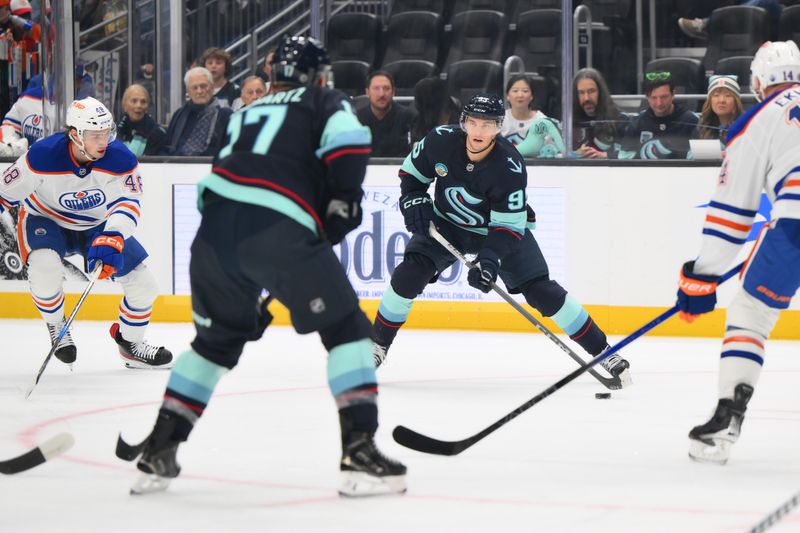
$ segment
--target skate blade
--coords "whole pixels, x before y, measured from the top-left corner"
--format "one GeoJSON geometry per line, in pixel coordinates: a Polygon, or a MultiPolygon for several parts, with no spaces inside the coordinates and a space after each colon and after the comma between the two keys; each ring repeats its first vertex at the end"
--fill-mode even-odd
{"type": "Polygon", "coordinates": [[[625,388],[629,387],[633,385],[633,381],[630,372],[628,368],[627,368],[619,374],[618,377],[620,380],[621,388],[625,388]]]}
{"type": "Polygon", "coordinates": [[[130,495],[141,495],[165,491],[168,487],[171,481],[171,478],[162,477],[155,474],[150,474],[142,473],[130,488],[130,495]]]}
{"type": "Polygon", "coordinates": [[[405,482],[405,475],[380,477],[371,475],[363,472],[342,472],[339,492],[340,496],[347,497],[366,497],[405,493],[407,489],[405,482]]]}
{"type": "Polygon", "coordinates": [[[126,368],[131,369],[161,370],[162,369],[171,369],[174,361],[170,361],[170,362],[163,365],[151,365],[127,358],[123,356],[120,356],[123,361],[126,368]]]}
{"type": "Polygon", "coordinates": [[[714,444],[710,445],[698,440],[690,439],[689,456],[691,459],[697,462],[722,465],[725,465],[729,458],[732,444],[729,440],[713,439],[714,444]]]}

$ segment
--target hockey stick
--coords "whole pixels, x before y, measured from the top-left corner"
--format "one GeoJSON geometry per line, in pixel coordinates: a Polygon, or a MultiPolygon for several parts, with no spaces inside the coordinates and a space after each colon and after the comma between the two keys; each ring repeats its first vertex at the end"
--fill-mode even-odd
{"type": "Polygon", "coordinates": [[[70,449],[74,443],[74,437],[69,433],[61,433],[47,440],[35,448],[17,457],[4,461],[0,461],[0,473],[9,475],[25,471],[35,467],[57,456],[70,449]]]}
{"type": "Polygon", "coordinates": [[[799,492],[768,515],[751,529],[747,533],[762,533],[771,527],[800,504],[800,492],[799,492]]]}
{"type": "Polygon", "coordinates": [[[54,353],[59,343],[67,332],[83,303],[86,298],[101,274],[103,266],[102,262],[98,262],[89,280],[89,283],[83,292],[76,305],[61,330],[58,336],[53,343],[50,350],[45,358],[32,383],[26,392],[25,397],[27,400],[39,382],[44,371],[54,353]]]}
{"type": "MultiPolygon", "coordinates": [[[[533,406],[574,380],[610,354],[615,353],[654,328],[678,312],[678,306],[673,306],[606,351],[581,366],[534,397],[486,428],[472,436],[458,441],[444,441],[423,435],[402,425],[394,428],[393,435],[395,441],[406,447],[425,453],[449,456],[456,455],[470,447],[512,420],[533,406]]],[[[722,283],[739,272],[744,264],[740,264],[722,276],[718,283],[722,283]]]]}
{"type": "MultiPolygon", "coordinates": [[[[549,339],[580,365],[584,365],[585,361],[578,355],[567,345],[509,295],[507,292],[492,282],[491,285],[492,290],[499,295],[549,339]]],[[[430,235],[453,255],[470,268],[477,268],[474,263],[469,261],[465,256],[439,233],[432,221],[429,228],[430,235]]],[[[609,378],[602,375],[593,369],[591,369],[587,372],[607,388],[611,390],[622,389],[622,384],[620,378],[616,377],[609,378]]]]}

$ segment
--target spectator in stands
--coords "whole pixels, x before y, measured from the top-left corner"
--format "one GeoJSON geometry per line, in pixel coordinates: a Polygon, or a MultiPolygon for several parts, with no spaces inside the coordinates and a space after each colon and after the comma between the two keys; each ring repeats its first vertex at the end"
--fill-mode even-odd
{"type": "Polygon", "coordinates": [[[184,80],[190,100],[175,112],[170,121],[167,132],[167,144],[161,149],[161,153],[168,155],[207,156],[215,155],[222,146],[228,121],[232,112],[229,107],[223,107],[218,99],[214,98],[213,89],[213,79],[211,74],[205,67],[194,67],[185,73],[184,80]]]}
{"type": "Polygon", "coordinates": [[[446,82],[438,77],[422,78],[414,87],[414,100],[417,116],[411,134],[412,146],[427,135],[429,131],[438,126],[449,124],[458,124],[460,119],[461,105],[457,99],[449,94],[446,82]]]}
{"type": "Polygon", "coordinates": [[[719,139],[724,145],[727,137],[727,132],[731,125],[741,116],[744,111],[740,96],[740,88],[736,76],[726,75],[715,75],[710,77],[708,88],[708,97],[702,108],[698,129],[698,136],[702,139],[719,139]]]}
{"type": "Polygon", "coordinates": [[[585,68],[578,71],[573,80],[573,149],[579,158],[600,159],[617,158],[621,142],[628,120],[619,110],[611,98],[608,86],[601,73],[593,68],[585,68]]]}
{"type": "Polygon", "coordinates": [[[379,70],[370,74],[365,92],[369,101],[369,105],[357,111],[357,116],[361,123],[369,127],[372,135],[372,149],[371,156],[376,157],[405,157],[410,149],[410,131],[415,119],[415,111],[394,101],[395,88],[393,77],[387,72],[379,70]]]}
{"type": "MultiPolygon", "coordinates": [[[[707,28],[710,18],[678,18],[678,25],[682,32],[690,37],[698,39],[707,40],[708,36],[707,28]]],[[[772,20],[773,27],[777,27],[780,16],[784,8],[785,1],[773,0],[746,0],[739,3],[740,5],[749,6],[760,7],[766,10],[769,14],[772,20]]]]}
{"type": "Polygon", "coordinates": [[[694,113],[674,101],[674,82],[670,72],[646,72],[643,86],[649,106],[635,118],[626,129],[621,149],[618,158],[623,159],[639,158],[644,159],[685,159],[689,152],[689,139],[695,137],[698,120],[694,113]]]}
{"type": "Polygon", "coordinates": [[[528,75],[519,74],[511,77],[506,85],[505,91],[506,99],[510,107],[506,111],[500,134],[515,145],[519,145],[525,138],[530,127],[535,120],[548,117],[542,111],[533,108],[534,95],[533,81],[528,75]]]}
{"type": "Polygon", "coordinates": [[[261,77],[254,75],[246,78],[243,82],[241,90],[241,96],[234,101],[232,108],[234,112],[248,105],[267,94],[267,85],[261,77]]]}
{"type": "Polygon", "coordinates": [[[150,95],[144,86],[137,84],[132,84],[125,91],[122,98],[123,115],[117,126],[117,139],[124,143],[137,157],[144,155],[155,155],[159,153],[166,142],[166,132],[163,127],[156,123],[148,111],[150,103],[150,95]]]}
{"type": "Polygon", "coordinates": [[[231,107],[234,100],[240,96],[241,89],[237,84],[228,80],[227,77],[230,73],[232,65],[232,59],[230,53],[220,48],[208,48],[201,57],[200,64],[208,70],[212,75],[214,85],[213,94],[223,107],[231,107]]]}
{"type": "Polygon", "coordinates": [[[261,69],[257,69],[255,74],[259,77],[265,82],[267,87],[268,92],[271,81],[271,75],[272,67],[271,65],[274,52],[270,51],[266,55],[261,69]]]}

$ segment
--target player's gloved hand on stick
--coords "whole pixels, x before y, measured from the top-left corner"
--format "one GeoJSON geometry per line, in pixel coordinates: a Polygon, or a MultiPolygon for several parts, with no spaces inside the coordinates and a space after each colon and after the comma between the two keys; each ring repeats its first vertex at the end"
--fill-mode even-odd
{"type": "Polygon", "coordinates": [[[103,263],[102,271],[98,279],[105,279],[110,277],[123,267],[124,263],[124,259],[122,252],[124,245],[124,239],[121,233],[117,232],[105,231],[95,237],[88,251],[87,260],[89,270],[93,271],[98,260],[103,263]]]}
{"type": "Polygon", "coordinates": [[[476,258],[474,263],[475,267],[471,268],[468,273],[467,278],[469,285],[487,294],[491,290],[491,286],[497,279],[500,264],[496,254],[494,252],[486,250],[481,250],[476,258]]]}
{"type": "Polygon", "coordinates": [[[405,195],[400,198],[400,209],[403,214],[406,228],[412,233],[423,235],[428,235],[430,223],[434,217],[433,204],[429,194],[422,192],[412,192],[405,195]]]}
{"type": "Polygon", "coordinates": [[[360,205],[360,200],[361,194],[357,200],[347,200],[334,198],[328,203],[325,220],[323,226],[329,242],[334,245],[340,243],[349,232],[357,228],[362,223],[362,211],[360,205]]]}
{"type": "Polygon", "coordinates": [[[693,270],[696,262],[690,261],[683,265],[679,281],[679,288],[677,294],[677,304],[680,318],[689,323],[693,322],[696,316],[713,311],[716,305],[716,290],[720,276],[695,274],[693,270]]]}

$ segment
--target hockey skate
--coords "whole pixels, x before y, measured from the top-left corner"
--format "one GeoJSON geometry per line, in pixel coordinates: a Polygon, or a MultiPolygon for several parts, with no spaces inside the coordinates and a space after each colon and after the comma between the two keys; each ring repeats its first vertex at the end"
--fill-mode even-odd
{"type": "MultiPolygon", "coordinates": [[[[77,357],[77,349],[68,329],[59,342],[54,354],[59,360],[66,364],[71,368],[77,357]]],[[[55,343],[61,331],[65,324],[63,320],[55,324],[46,323],[51,340],[51,346],[55,343]]]]}
{"type": "MultiPolygon", "coordinates": [[[[620,379],[622,389],[633,384],[629,371],[630,365],[628,361],[621,357],[618,353],[614,353],[600,361],[600,365],[611,375],[620,379]]],[[[606,346],[607,351],[611,346],[606,346]]]]}
{"type": "Polygon", "coordinates": [[[177,450],[180,442],[171,438],[176,422],[174,414],[160,412],[155,426],[151,434],[148,438],[141,457],[136,466],[142,473],[130,489],[130,494],[137,495],[163,491],[167,489],[171,481],[179,475],[181,469],[176,459],[177,450]]]}
{"type": "Polygon", "coordinates": [[[731,447],[738,439],[747,405],[754,391],[750,385],[739,383],[734,390],[734,399],[720,399],[714,413],[709,421],[702,425],[694,427],[689,434],[690,441],[689,454],[690,458],[696,461],[725,465],[729,457],[731,447]]]}
{"type": "Polygon", "coordinates": [[[380,367],[385,360],[388,352],[389,346],[384,346],[373,339],[373,355],[375,367],[376,368],[380,367]]]}
{"type": "Polygon", "coordinates": [[[145,341],[135,342],[128,341],[123,338],[119,330],[120,328],[118,323],[114,323],[109,330],[112,337],[119,346],[119,354],[127,368],[140,368],[144,369],[161,368],[170,368],[173,358],[171,352],[163,347],[159,347],[147,344],[145,341]]]}
{"type": "Polygon", "coordinates": [[[406,489],[405,478],[406,468],[402,463],[386,458],[376,447],[372,433],[354,432],[343,446],[343,454],[340,467],[342,481],[339,490],[340,496],[353,497],[361,497],[404,493],[406,489]]]}

